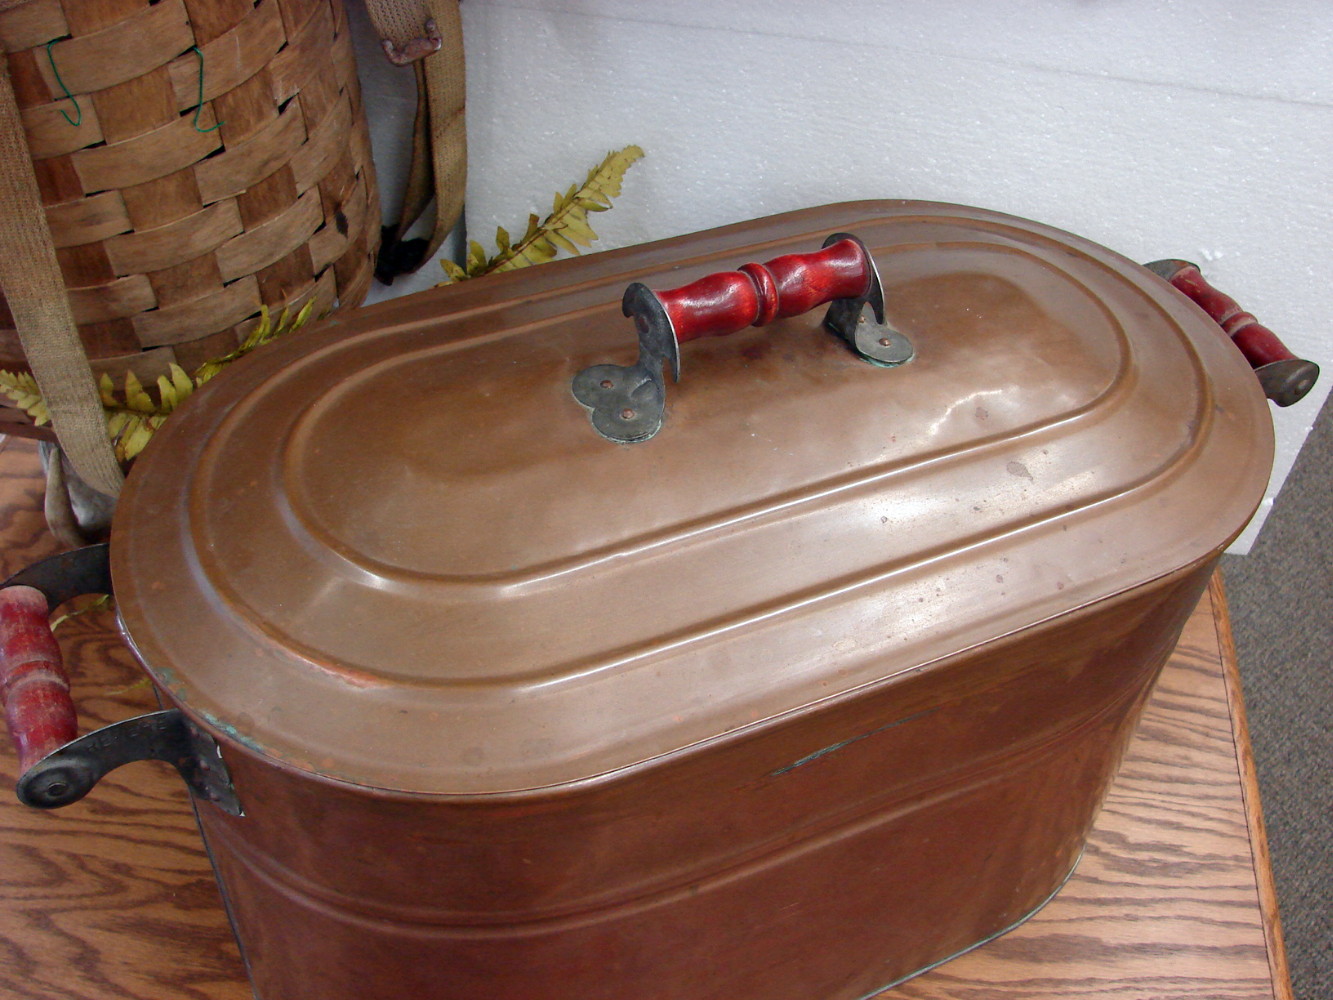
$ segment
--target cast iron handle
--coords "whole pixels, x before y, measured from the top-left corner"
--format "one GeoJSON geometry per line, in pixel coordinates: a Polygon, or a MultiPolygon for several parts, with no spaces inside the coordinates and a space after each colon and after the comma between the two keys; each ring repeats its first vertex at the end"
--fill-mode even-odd
{"type": "Polygon", "coordinates": [[[573,382],[574,397],[591,411],[593,426],[605,437],[619,443],[635,443],[652,437],[661,427],[666,403],[662,367],[668,363],[674,380],[680,380],[680,344],[705,337],[730,335],[744,329],[799,315],[825,304],[831,304],[823,325],[844,338],[865,361],[891,368],[911,360],[914,351],[906,338],[885,323],[882,285],[871,254],[859,239],[844,232],[831,235],[817,253],[783,255],[763,264],[748,263],[733,271],[715,273],[678,288],[655,292],[639,282],[628,285],[622,301],[623,313],[635,321],[641,353],[635,366],[597,365],[578,373],[573,382]],[[873,313],[873,322],[862,314],[868,305],[873,313]]]}
{"type": "Polygon", "coordinates": [[[118,722],[81,737],[62,654],[49,622],[49,609],[83,593],[112,593],[106,544],[66,552],[33,565],[0,585],[0,693],[10,736],[17,752],[19,776],[16,791],[21,802],[40,808],[52,808],[78,801],[111,769],[136,760],[161,759],[173,764],[194,792],[232,814],[242,814],[216,743],[188,722],[178,710],[165,710],[118,722]]]}
{"type": "Polygon", "coordinates": [[[1198,266],[1188,261],[1168,258],[1145,265],[1201,307],[1230,337],[1256,372],[1266,396],[1280,406],[1289,406],[1303,398],[1315,384],[1319,374],[1318,366],[1293,354],[1271,330],[1258,322],[1253,315],[1243,310],[1234,299],[1213,287],[1203,276],[1198,266]]]}

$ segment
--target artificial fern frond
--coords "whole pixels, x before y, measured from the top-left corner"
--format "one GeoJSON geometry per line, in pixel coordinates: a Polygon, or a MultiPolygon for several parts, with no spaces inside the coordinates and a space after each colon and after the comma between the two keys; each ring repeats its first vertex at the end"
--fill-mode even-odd
{"type": "Polygon", "coordinates": [[[70,620],[102,608],[109,606],[113,599],[111,594],[101,594],[95,600],[72,609],[50,620],[49,629],[53,632],[70,620]]]}
{"type": "Polygon", "coordinates": [[[42,426],[50,422],[50,414],[34,378],[30,374],[22,372],[14,373],[0,370],[0,392],[33,419],[35,426],[42,426]]]}
{"type": "MultiPolygon", "coordinates": [[[[191,375],[174,362],[169,365],[169,375],[159,375],[155,384],[157,399],[148,391],[132,371],[127,371],[119,388],[107,372],[99,376],[98,387],[108,432],[118,461],[127,462],[139,454],[170,415],[192,395],[197,388],[214,377],[230,363],[277,337],[300,327],[309,319],[314,301],[308,303],[292,318],[285,309],[276,323],[272,323],[267,308],[261,307],[260,321],[237,349],[222,357],[205,362],[191,375]]],[[[49,411],[31,374],[0,371],[0,392],[22,409],[40,426],[49,422],[49,411]]]]}
{"type": "Polygon", "coordinates": [[[523,237],[515,243],[505,229],[497,227],[496,244],[500,251],[493,257],[487,257],[484,248],[474,240],[470,242],[465,267],[446,260],[441,261],[448,282],[509,270],[550,260],[563,250],[576,254],[599,238],[588,221],[588,212],[606,211],[621,193],[622,183],[626,170],[645,155],[640,147],[632,145],[611,154],[589,172],[582,186],[572,185],[567,191],[554,194],[551,214],[541,221],[536,214],[530,215],[523,237]]]}
{"type": "Polygon", "coordinates": [[[261,306],[260,318],[243,343],[235,350],[221,357],[206,362],[194,372],[195,385],[203,385],[229,364],[279,336],[297,329],[304,325],[310,317],[314,304],[311,299],[293,318],[285,308],[279,316],[277,322],[273,324],[267,306],[261,306]]]}

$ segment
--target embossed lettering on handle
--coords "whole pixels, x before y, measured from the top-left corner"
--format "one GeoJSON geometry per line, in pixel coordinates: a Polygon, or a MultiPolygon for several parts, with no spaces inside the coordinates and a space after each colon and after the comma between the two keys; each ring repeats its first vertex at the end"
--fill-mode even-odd
{"type": "Polygon", "coordinates": [[[633,366],[597,365],[578,373],[572,385],[575,398],[590,410],[594,429],[616,443],[637,443],[653,437],[662,425],[665,408],[664,365],[669,365],[674,379],[680,380],[680,344],[705,337],[723,336],[804,313],[825,304],[831,304],[823,325],[845,339],[864,360],[885,367],[895,367],[911,360],[914,350],[906,338],[885,323],[882,285],[872,256],[861,241],[848,233],[830,235],[817,253],[784,255],[762,264],[748,263],[733,271],[715,273],[678,288],[656,292],[637,282],[628,286],[621,304],[625,315],[634,319],[639,339],[639,359],[633,366]]]}
{"type": "Polygon", "coordinates": [[[1273,331],[1258,322],[1254,315],[1242,309],[1236,301],[1210,284],[1197,265],[1185,260],[1168,259],[1151,262],[1145,266],[1167,281],[1201,307],[1230,337],[1254,369],[1267,397],[1280,406],[1289,406],[1306,396],[1317,381],[1320,369],[1312,362],[1301,359],[1288,349],[1273,331]]]}

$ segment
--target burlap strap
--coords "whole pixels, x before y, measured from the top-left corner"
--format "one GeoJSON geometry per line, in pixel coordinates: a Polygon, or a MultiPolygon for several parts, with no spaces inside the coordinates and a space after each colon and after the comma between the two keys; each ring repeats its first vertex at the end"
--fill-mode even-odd
{"type": "Polygon", "coordinates": [[[365,0],[368,13],[381,37],[402,51],[414,40],[424,36],[426,20],[433,20],[442,42],[440,50],[415,63],[418,85],[418,106],[413,138],[412,160],[402,208],[394,236],[401,238],[434,199],[436,207],[434,227],[422,260],[431,258],[455,225],[462,212],[466,186],[465,68],[459,0],[365,0]]]}
{"type": "MultiPolygon", "coordinates": [[[[94,377],[80,340],[52,242],[9,75],[7,59],[0,55],[0,285],[4,290],[26,358],[49,409],[55,434],[78,475],[91,487],[112,497],[118,496],[124,478],[110,442],[94,377]]],[[[0,0],[0,11],[18,5],[17,0],[0,0]]]]}

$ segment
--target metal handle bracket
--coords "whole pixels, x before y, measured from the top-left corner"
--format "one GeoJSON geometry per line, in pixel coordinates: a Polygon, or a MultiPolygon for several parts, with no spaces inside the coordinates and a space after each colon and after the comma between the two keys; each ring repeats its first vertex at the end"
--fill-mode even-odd
{"type": "Polygon", "coordinates": [[[84,797],[104,775],[125,764],[148,759],[163,760],[175,767],[192,791],[233,816],[244,815],[216,741],[191,724],[179,710],[168,709],[131,718],[102,728],[70,742],[42,758],[20,777],[16,789],[19,800],[28,806],[54,808],[70,804],[84,797]]]}
{"type": "Polygon", "coordinates": [[[396,66],[405,66],[437,52],[442,48],[443,39],[435,19],[426,19],[423,26],[423,35],[406,41],[401,47],[397,46],[391,38],[381,39],[381,46],[388,60],[396,66]]]}

